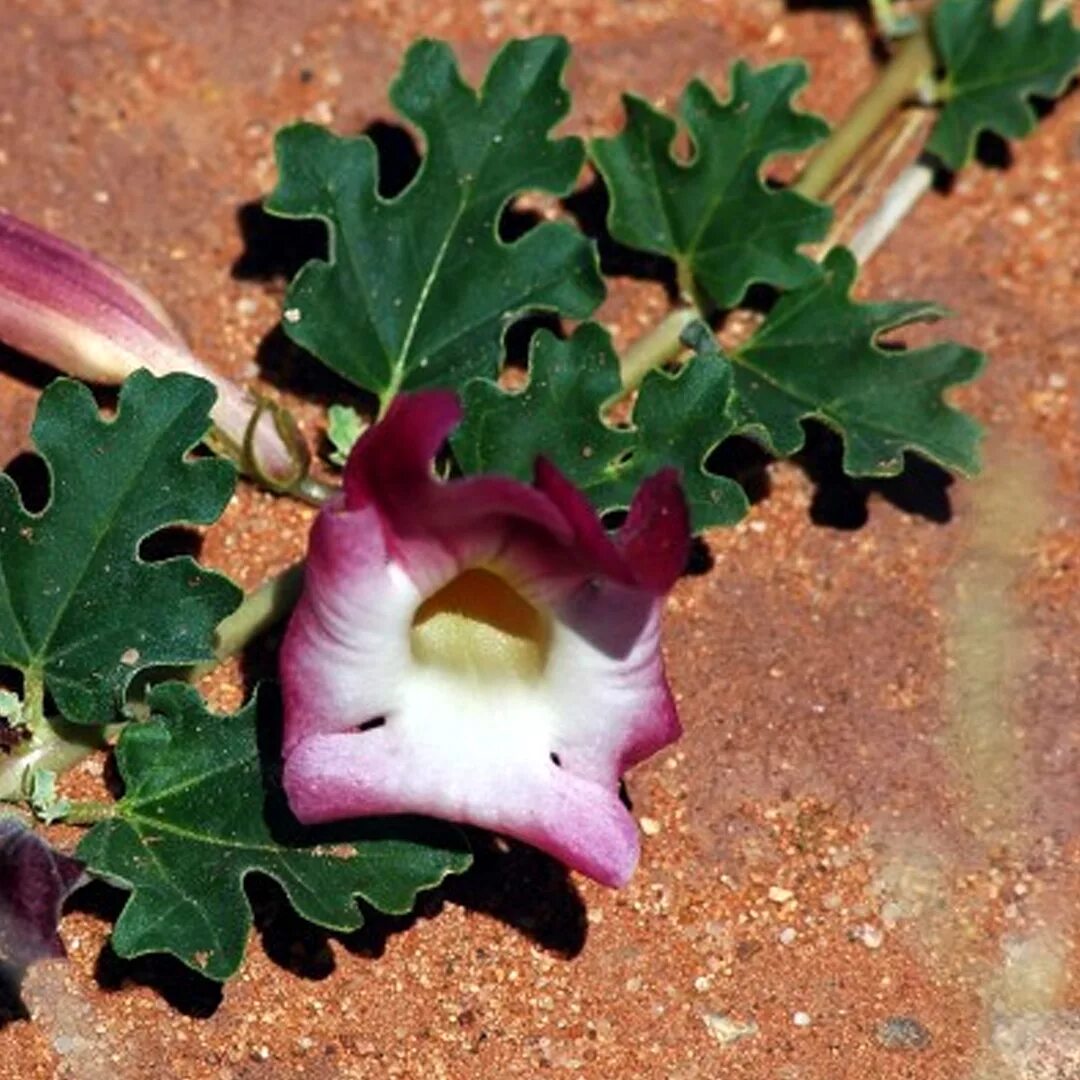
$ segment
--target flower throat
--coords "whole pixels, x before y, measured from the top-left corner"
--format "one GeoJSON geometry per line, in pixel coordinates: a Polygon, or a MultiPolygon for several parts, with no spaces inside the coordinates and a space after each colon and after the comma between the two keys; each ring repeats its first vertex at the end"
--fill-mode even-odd
{"type": "Polygon", "coordinates": [[[418,661],[464,675],[492,679],[536,679],[542,674],[547,658],[550,635],[546,621],[540,613],[500,576],[488,570],[478,568],[466,570],[422,603],[415,613],[410,633],[412,654],[418,661]]]}

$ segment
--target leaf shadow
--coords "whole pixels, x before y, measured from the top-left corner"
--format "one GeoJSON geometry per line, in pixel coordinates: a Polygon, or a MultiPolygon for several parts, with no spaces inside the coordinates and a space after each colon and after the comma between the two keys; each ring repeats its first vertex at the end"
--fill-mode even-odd
{"type": "Polygon", "coordinates": [[[7,1026],[16,1022],[30,1020],[30,1014],[22,998],[21,986],[25,971],[0,961],[0,1033],[7,1026]]]}
{"type": "Polygon", "coordinates": [[[42,361],[0,342],[0,369],[7,375],[26,385],[40,391],[61,376],[57,369],[42,361]]]}
{"type": "Polygon", "coordinates": [[[852,12],[856,14],[861,28],[877,61],[884,62],[888,59],[889,53],[886,43],[881,40],[873,15],[869,0],[786,0],[786,8],[793,14],[816,10],[833,13],[852,12]]]}
{"type": "Polygon", "coordinates": [[[675,263],[670,257],[628,247],[615,240],[608,229],[607,219],[610,207],[610,194],[602,176],[595,172],[589,183],[563,199],[562,205],[576,220],[581,231],[596,243],[602,274],[607,277],[626,277],[655,282],[663,286],[671,303],[677,301],[679,296],[675,263]]]}
{"type": "MultiPolygon", "coordinates": [[[[108,992],[117,992],[131,986],[141,986],[153,990],[178,1012],[191,1018],[204,1019],[214,1014],[223,999],[223,990],[221,985],[192,970],[170,954],[156,953],[129,959],[120,957],[108,942],[102,946],[95,963],[94,978],[100,988],[108,992]]],[[[78,911],[110,924],[115,924],[128,898],[129,892],[100,880],[93,880],[72,895],[66,906],[66,911],[78,911]]]]}
{"type": "MultiPolygon", "coordinates": [[[[329,252],[327,229],[321,221],[310,219],[295,220],[277,217],[266,211],[263,198],[240,205],[236,212],[236,221],[243,245],[241,253],[231,266],[231,275],[236,280],[262,283],[271,294],[283,299],[286,284],[311,260],[327,260],[329,252]]],[[[255,361],[263,378],[274,387],[324,405],[338,403],[351,405],[364,415],[375,415],[374,399],[316,360],[305,350],[290,339],[279,320],[264,335],[256,347],[255,361]]]]}
{"type": "MultiPolygon", "coordinates": [[[[476,830],[468,830],[475,863],[464,874],[448,876],[438,887],[420,893],[412,910],[405,914],[385,914],[360,901],[364,924],[356,930],[344,933],[324,929],[298,916],[278,883],[261,875],[250,877],[247,890],[252,905],[256,930],[266,955],[278,966],[302,978],[321,982],[336,971],[333,943],[357,957],[373,960],[382,959],[392,938],[442,914],[448,904],[491,917],[522,934],[545,951],[563,959],[573,959],[583,950],[588,932],[585,904],[562,866],[544,854],[520,844],[503,845],[476,830]]],[[[355,832],[346,829],[341,833],[355,839],[355,832]]]]}
{"type": "MultiPolygon", "coordinates": [[[[898,509],[936,524],[947,524],[953,516],[949,490],[955,480],[946,470],[914,453],[905,454],[904,470],[898,476],[886,478],[851,477],[843,470],[843,440],[827,425],[807,419],[803,424],[806,437],[804,448],[789,458],[815,486],[810,508],[810,519],[819,526],[845,531],[861,529],[869,520],[869,503],[872,497],[880,497],[898,509]]],[[[767,468],[777,460],[752,440],[735,437],[725,441],[709,459],[707,467],[737,480],[744,488],[752,505],[761,502],[772,491],[767,468]]]]}
{"type": "Polygon", "coordinates": [[[23,507],[28,513],[37,514],[45,510],[50,500],[51,492],[50,474],[43,458],[35,452],[30,450],[21,452],[9,461],[4,470],[17,487],[23,507]]]}

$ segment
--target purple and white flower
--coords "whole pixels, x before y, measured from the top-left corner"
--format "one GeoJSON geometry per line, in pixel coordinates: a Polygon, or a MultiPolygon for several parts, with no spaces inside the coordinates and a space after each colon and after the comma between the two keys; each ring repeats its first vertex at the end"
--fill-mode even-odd
{"type": "Polygon", "coordinates": [[[605,885],[626,884],[639,857],[638,827],[618,795],[622,773],[676,739],[681,732],[659,653],[662,599],[685,566],[689,540],[688,511],[675,470],[663,470],[642,483],[620,531],[608,535],[582,494],[552,464],[538,460],[533,486],[495,475],[443,482],[433,473],[434,456],[460,418],[458,399],[446,390],[397,397],[384,418],[361,437],[346,464],[343,494],[324,506],[312,529],[302,597],[290,621],[280,660],[285,705],[284,784],[291,807],[301,822],[316,823],[367,815],[418,813],[488,828],[532,844],[605,885]]]}

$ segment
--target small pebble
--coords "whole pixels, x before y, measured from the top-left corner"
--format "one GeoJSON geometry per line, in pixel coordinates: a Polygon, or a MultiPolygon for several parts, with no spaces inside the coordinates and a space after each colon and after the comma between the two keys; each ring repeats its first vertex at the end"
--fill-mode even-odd
{"type": "Polygon", "coordinates": [[[797,938],[797,931],[792,927],[785,927],[779,934],[778,939],[781,944],[787,946],[793,944],[797,938]]]}
{"type": "Polygon", "coordinates": [[[859,941],[867,948],[873,950],[879,949],[882,945],[884,940],[884,935],[882,930],[870,924],[862,924],[851,931],[850,936],[852,940],[859,941]]]}
{"type": "Polygon", "coordinates": [[[772,903],[782,904],[786,903],[792,899],[794,895],[792,891],[782,887],[773,885],[768,889],[768,898],[772,903]]]}
{"type": "Polygon", "coordinates": [[[742,1039],[756,1035],[759,1029],[755,1021],[742,1022],[718,1013],[707,1013],[702,1018],[705,1025],[710,1034],[719,1042],[724,1045],[729,1045],[742,1039]]]}
{"type": "Polygon", "coordinates": [[[655,836],[659,834],[661,830],[661,823],[655,819],[648,817],[642,817],[640,820],[640,827],[643,833],[648,836],[655,836]]]}
{"type": "Polygon", "coordinates": [[[893,1016],[885,1019],[877,1026],[876,1037],[880,1045],[888,1049],[899,1050],[923,1050],[931,1041],[930,1033],[920,1021],[910,1016],[893,1016]]]}
{"type": "Polygon", "coordinates": [[[812,1021],[810,1015],[803,1011],[796,1011],[792,1016],[792,1021],[795,1026],[802,1028],[809,1027],[812,1021]]]}

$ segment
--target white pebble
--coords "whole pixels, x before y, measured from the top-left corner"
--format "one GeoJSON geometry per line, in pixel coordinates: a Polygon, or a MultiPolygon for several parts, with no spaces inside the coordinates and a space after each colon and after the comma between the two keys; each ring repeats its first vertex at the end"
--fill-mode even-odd
{"type": "Polygon", "coordinates": [[[884,939],[884,935],[882,930],[870,924],[862,924],[854,929],[851,933],[851,938],[860,942],[869,949],[875,950],[881,947],[884,939]]]}

